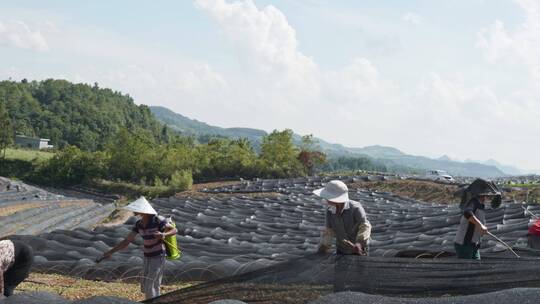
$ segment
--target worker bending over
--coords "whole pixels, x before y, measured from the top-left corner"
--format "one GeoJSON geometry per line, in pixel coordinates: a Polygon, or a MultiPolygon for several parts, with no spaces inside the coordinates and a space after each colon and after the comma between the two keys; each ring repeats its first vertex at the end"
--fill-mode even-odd
{"type": "Polygon", "coordinates": [[[371,231],[371,225],[367,218],[366,213],[361,203],[349,199],[347,184],[337,180],[328,182],[325,187],[312,193],[324,199],[324,203],[327,205],[326,212],[326,223],[325,228],[321,234],[321,239],[319,248],[319,252],[326,253],[330,248],[333,237],[336,239],[336,253],[339,255],[349,255],[353,254],[360,255],[367,255],[369,251],[369,242],[371,231]]]}

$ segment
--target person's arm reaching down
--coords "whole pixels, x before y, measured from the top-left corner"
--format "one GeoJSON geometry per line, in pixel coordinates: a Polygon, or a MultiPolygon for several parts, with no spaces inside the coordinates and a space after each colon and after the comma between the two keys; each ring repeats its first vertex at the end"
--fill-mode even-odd
{"type": "Polygon", "coordinates": [[[318,250],[319,253],[325,253],[331,248],[331,244],[335,236],[333,229],[326,227],[322,232],[321,230],[321,235],[320,242],[318,250]]]}
{"type": "Polygon", "coordinates": [[[124,240],[117,244],[117,245],[107,252],[103,254],[103,258],[105,259],[109,258],[116,252],[121,250],[125,248],[134,240],[137,235],[137,233],[135,232],[130,232],[130,233],[124,240]]]}

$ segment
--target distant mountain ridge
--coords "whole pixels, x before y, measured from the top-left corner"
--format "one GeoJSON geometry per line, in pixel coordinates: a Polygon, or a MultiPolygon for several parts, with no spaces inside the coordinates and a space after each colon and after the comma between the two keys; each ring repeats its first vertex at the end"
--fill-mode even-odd
{"type": "MultiPolygon", "coordinates": [[[[437,169],[446,171],[453,175],[470,176],[474,176],[487,178],[505,176],[511,174],[508,172],[504,172],[496,166],[492,164],[484,164],[476,162],[460,162],[452,160],[447,156],[436,159],[420,156],[409,155],[393,147],[381,146],[377,145],[360,148],[354,148],[346,147],[340,144],[335,144],[316,138],[321,149],[331,157],[335,158],[340,157],[369,157],[390,166],[403,166],[421,171],[437,169]]],[[[192,136],[211,135],[232,138],[245,138],[249,140],[256,149],[260,146],[263,137],[269,133],[262,130],[250,128],[223,128],[210,125],[174,112],[167,108],[156,106],[149,106],[150,109],[159,121],[166,124],[172,129],[183,134],[192,136]]],[[[301,139],[300,135],[295,134],[293,140],[298,144],[301,139]]]]}
{"type": "Polygon", "coordinates": [[[502,164],[492,159],[490,159],[486,161],[482,164],[494,166],[500,169],[504,172],[510,175],[521,175],[525,173],[521,170],[513,166],[502,164]]]}
{"type": "Polygon", "coordinates": [[[231,138],[246,138],[253,144],[258,144],[258,143],[262,137],[267,135],[267,132],[258,129],[246,128],[223,128],[209,125],[206,123],[195,120],[174,112],[167,108],[159,106],[150,106],[150,109],[157,119],[172,129],[185,135],[197,136],[204,135],[214,135],[231,138]]]}

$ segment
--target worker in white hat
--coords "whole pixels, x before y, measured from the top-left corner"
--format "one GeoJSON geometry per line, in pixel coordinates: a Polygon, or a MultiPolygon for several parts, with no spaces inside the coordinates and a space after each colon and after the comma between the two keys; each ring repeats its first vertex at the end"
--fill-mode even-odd
{"type": "Polygon", "coordinates": [[[337,180],[333,180],[326,184],[324,188],[316,190],[312,193],[324,199],[323,203],[327,205],[326,212],[326,224],[325,228],[321,234],[321,241],[319,247],[319,252],[326,253],[330,248],[333,237],[336,239],[336,254],[347,254],[368,255],[368,243],[371,232],[371,225],[367,218],[366,213],[361,203],[349,199],[347,185],[341,181],[337,180]]]}
{"type": "Polygon", "coordinates": [[[165,218],[157,215],[156,211],[144,197],[141,197],[123,208],[123,209],[131,211],[140,218],[135,224],[132,230],[125,239],[103,255],[99,260],[110,258],[113,253],[126,248],[136,237],[139,233],[143,239],[143,251],[144,255],[143,276],[141,282],[141,290],[145,295],[146,299],[154,298],[160,295],[160,287],[163,275],[165,262],[166,250],[163,240],[165,236],[173,235],[177,233],[177,229],[165,218]]]}

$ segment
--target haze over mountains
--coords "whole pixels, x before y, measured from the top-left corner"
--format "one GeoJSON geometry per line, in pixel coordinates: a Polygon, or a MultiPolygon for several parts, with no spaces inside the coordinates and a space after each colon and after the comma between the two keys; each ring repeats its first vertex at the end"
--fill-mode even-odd
{"type": "MultiPolygon", "coordinates": [[[[436,159],[420,156],[409,155],[393,147],[381,146],[369,146],[361,148],[346,147],[340,144],[330,143],[321,139],[317,138],[320,148],[332,158],[343,157],[352,157],[367,156],[387,164],[403,166],[415,169],[422,171],[436,169],[445,170],[454,175],[486,177],[496,177],[510,175],[521,174],[522,171],[511,166],[502,165],[494,160],[489,160],[485,162],[469,161],[462,162],[453,160],[449,156],[444,156],[436,159]]],[[[176,113],[165,107],[151,106],[150,109],[159,121],[166,124],[172,129],[183,134],[197,137],[202,136],[218,136],[230,138],[247,138],[257,150],[259,148],[263,138],[267,133],[266,131],[252,128],[223,128],[211,125],[176,113]]],[[[295,134],[295,141],[300,142],[301,136],[295,134]]]]}

